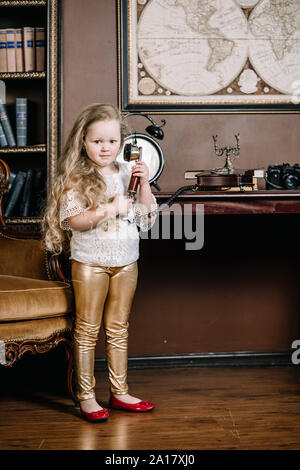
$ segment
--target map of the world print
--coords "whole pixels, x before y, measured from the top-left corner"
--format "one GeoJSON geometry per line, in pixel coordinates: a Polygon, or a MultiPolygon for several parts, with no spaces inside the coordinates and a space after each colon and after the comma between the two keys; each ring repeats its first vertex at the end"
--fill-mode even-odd
{"type": "Polygon", "coordinates": [[[213,105],[259,105],[288,104],[296,106],[298,94],[300,97],[300,0],[127,0],[127,58],[128,102],[134,105],[166,105],[170,104],[213,105]]]}

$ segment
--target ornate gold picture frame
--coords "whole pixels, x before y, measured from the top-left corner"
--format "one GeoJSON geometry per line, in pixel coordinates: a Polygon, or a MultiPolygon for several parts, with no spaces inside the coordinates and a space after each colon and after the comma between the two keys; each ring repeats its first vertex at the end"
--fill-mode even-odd
{"type": "Polygon", "coordinates": [[[300,113],[300,19],[299,0],[291,0],[287,2],[277,2],[273,0],[216,0],[199,2],[184,0],[117,0],[119,52],[119,101],[121,110],[126,111],[201,113],[274,113],[300,113]]]}

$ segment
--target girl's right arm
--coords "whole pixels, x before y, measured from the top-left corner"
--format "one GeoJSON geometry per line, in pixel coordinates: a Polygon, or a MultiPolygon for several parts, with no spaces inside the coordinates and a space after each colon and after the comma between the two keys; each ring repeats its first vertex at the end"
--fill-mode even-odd
{"type": "Polygon", "coordinates": [[[114,198],[112,202],[102,206],[96,209],[86,211],[70,217],[67,219],[71,229],[78,231],[84,231],[89,230],[96,227],[100,222],[104,222],[109,219],[119,216],[127,216],[131,208],[133,201],[127,197],[117,194],[114,198]]]}

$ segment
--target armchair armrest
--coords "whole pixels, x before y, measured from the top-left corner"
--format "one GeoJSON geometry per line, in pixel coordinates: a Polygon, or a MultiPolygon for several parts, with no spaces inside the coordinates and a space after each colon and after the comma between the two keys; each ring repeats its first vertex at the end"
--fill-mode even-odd
{"type": "Polygon", "coordinates": [[[71,283],[72,274],[71,271],[70,252],[71,254],[70,247],[70,240],[71,236],[70,232],[66,233],[66,238],[63,243],[62,252],[58,254],[55,254],[48,252],[48,265],[52,279],[61,281],[71,283]]]}
{"type": "Polygon", "coordinates": [[[63,264],[61,260],[62,256],[61,254],[55,254],[48,252],[47,251],[47,256],[48,266],[51,278],[54,280],[56,280],[64,282],[71,283],[70,276],[67,276],[67,270],[64,269],[63,264]]]}

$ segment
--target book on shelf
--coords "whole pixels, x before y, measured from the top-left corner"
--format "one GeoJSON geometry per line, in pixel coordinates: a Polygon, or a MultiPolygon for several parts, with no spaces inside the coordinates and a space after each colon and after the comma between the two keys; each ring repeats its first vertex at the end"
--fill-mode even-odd
{"type": "Polygon", "coordinates": [[[45,188],[45,178],[46,174],[44,169],[34,169],[30,168],[27,170],[20,170],[15,173],[11,171],[10,175],[8,191],[4,196],[2,205],[3,209],[3,214],[5,217],[18,216],[22,217],[35,216],[40,216],[44,204],[46,191],[45,188]]]}
{"type": "Polygon", "coordinates": [[[8,146],[13,147],[24,147],[28,145],[28,109],[29,103],[27,97],[21,98],[16,98],[15,105],[15,114],[12,118],[13,126],[12,126],[9,114],[7,110],[7,106],[0,100],[0,147],[4,147],[8,146]]]}
{"type": "Polygon", "coordinates": [[[27,115],[28,99],[26,98],[16,98],[16,132],[17,146],[26,146],[27,144],[27,115]]]}
{"type": "Polygon", "coordinates": [[[16,175],[17,174],[12,171],[10,171],[9,183],[8,188],[8,192],[11,189],[12,185],[13,182],[16,176],[16,175]]]}
{"type": "Polygon", "coordinates": [[[2,80],[0,80],[0,100],[5,103],[6,101],[6,83],[2,80]]]}
{"type": "Polygon", "coordinates": [[[35,61],[34,40],[34,28],[32,27],[23,27],[23,37],[24,43],[23,41],[24,53],[24,71],[26,72],[30,72],[35,71],[35,61]]]}
{"type": "Polygon", "coordinates": [[[0,72],[7,72],[7,44],[6,33],[6,29],[0,29],[0,72]]]}
{"type": "Polygon", "coordinates": [[[15,209],[16,209],[20,196],[23,187],[26,179],[26,172],[19,170],[16,175],[16,176],[13,181],[10,191],[9,191],[3,215],[6,217],[13,215],[15,209]]]}
{"type": "Polygon", "coordinates": [[[4,147],[8,146],[8,144],[4,131],[3,127],[1,123],[1,120],[0,123],[0,147],[4,147]]]}
{"type": "Polygon", "coordinates": [[[35,48],[36,68],[35,66],[36,71],[45,71],[45,28],[43,27],[36,27],[35,30],[35,48]]]}
{"type": "Polygon", "coordinates": [[[9,117],[7,111],[6,105],[0,100],[0,120],[9,146],[14,147],[16,146],[16,143],[14,135],[12,129],[9,117]]]}
{"type": "Polygon", "coordinates": [[[13,28],[8,28],[6,29],[7,47],[7,71],[10,72],[16,72],[16,66],[15,37],[15,29],[13,28]]]}
{"type": "Polygon", "coordinates": [[[26,217],[29,215],[31,206],[31,199],[33,183],[34,174],[34,170],[29,168],[26,172],[26,177],[23,190],[21,196],[19,213],[21,217],[26,217]]]}
{"type": "Polygon", "coordinates": [[[23,43],[23,39],[22,28],[16,28],[15,31],[15,43],[16,47],[15,51],[16,57],[16,72],[24,72],[24,62],[23,43]]]}
{"type": "Polygon", "coordinates": [[[45,71],[46,41],[46,31],[45,27],[35,27],[27,26],[20,28],[13,28],[0,29],[0,73],[31,72],[41,72],[45,71]]]}

